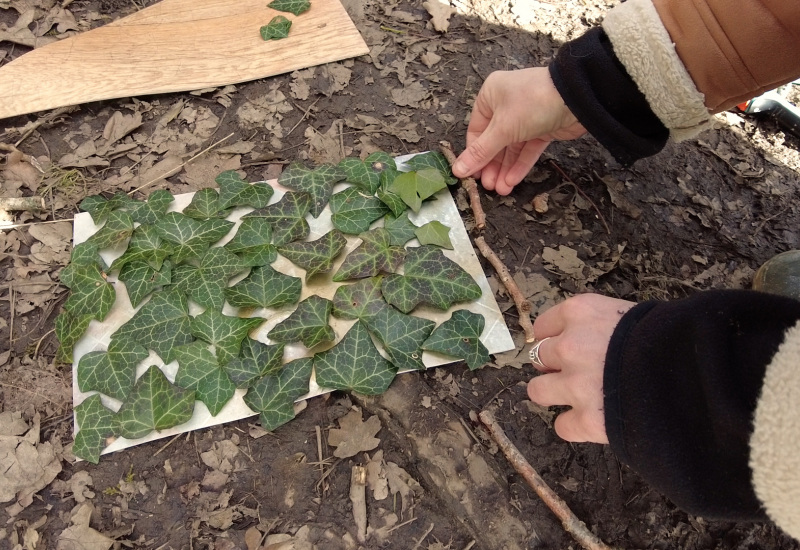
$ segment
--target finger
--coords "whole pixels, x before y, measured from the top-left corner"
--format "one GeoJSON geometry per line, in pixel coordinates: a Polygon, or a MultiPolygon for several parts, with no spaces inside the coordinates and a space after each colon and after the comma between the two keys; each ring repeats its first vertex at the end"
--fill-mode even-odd
{"type": "Polygon", "coordinates": [[[537,339],[554,336],[562,333],[566,326],[566,322],[561,311],[563,308],[563,302],[551,307],[544,312],[538,315],[533,324],[534,332],[537,339]]]}
{"type": "Polygon", "coordinates": [[[534,402],[542,406],[546,407],[558,405],[571,405],[570,399],[564,387],[562,379],[561,373],[548,373],[533,377],[529,382],[527,388],[528,397],[534,402]]]}
{"type": "Polygon", "coordinates": [[[481,169],[481,178],[480,180],[483,187],[487,190],[491,191],[495,190],[499,171],[500,164],[498,160],[494,159],[481,169]]]}
{"type": "Polygon", "coordinates": [[[452,171],[455,176],[461,178],[467,177],[486,166],[506,145],[493,130],[491,122],[486,130],[467,146],[466,150],[458,157],[452,167],[452,171]]]}
{"type": "Polygon", "coordinates": [[[558,436],[567,441],[574,442],[591,442],[595,443],[608,444],[608,438],[605,429],[603,411],[586,411],[573,408],[558,415],[554,423],[554,428],[558,436]]]}
{"type": "Polygon", "coordinates": [[[550,142],[536,139],[525,143],[519,152],[515,162],[508,167],[505,174],[500,174],[500,179],[511,188],[515,186],[527,176],[550,142]]]}
{"type": "Polygon", "coordinates": [[[535,369],[543,373],[561,372],[560,363],[549,348],[551,348],[554,343],[553,337],[547,337],[538,341],[533,345],[538,345],[537,352],[539,360],[542,365],[537,365],[536,363],[532,363],[535,369]]]}

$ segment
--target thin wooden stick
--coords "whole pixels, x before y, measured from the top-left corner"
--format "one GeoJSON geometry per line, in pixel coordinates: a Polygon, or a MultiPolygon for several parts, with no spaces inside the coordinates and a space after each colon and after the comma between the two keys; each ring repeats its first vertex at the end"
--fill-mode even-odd
{"type": "Polygon", "coordinates": [[[354,465],[351,471],[350,499],[353,506],[353,512],[357,535],[357,539],[361,544],[366,541],[367,522],[366,499],[366,488],[367,472],[364,466],[354,465]]]}
{"type": "Polygon", "coordinates": [[[527,300],[520,290],[510,273],[508,269],[481,236],[475,239],[475,243],[481,253],[492,265],[498,274],[502,283],[505,287],[512,298],[515,304],[519,314],[519,323],[525,334],[526,342],[529,343],[535,341],[535,336],[532,322],[530,317],[533,307],[531,303],[527,300]]]}
{"type": "Polygon", "coordinates": [[[31,212],[36,211],[42,211],[46,210],[44,198],[40,196],[32,196],[28,197],[0,197],[0,209],[7,212],[16,211],[27,211],[31,212]]]}
{"type": "MultiPolygon", "coordinates": [[[[476,228],[480,230],[484,229],[486,224],[486,216],[481,204],[480,195],[477,183],[473,177],[468,177],[460,180],[469,197],[472,210],[475,218],[476,228]]],[[[440,141],[441,152],[451,165],[455,163],[456,157],[450,143],[446,141],[440,141]]]]}
{"type": "Polygon", "coordinates": [[[588,529],[583,521],[577,518],[562,499],[553,491],[507,437],[490,412],[484,409],[478,416],[513,467],[525,480],[551,510],[561,521],[564,528],[585,550],[613,550],[608,546],[588,529]]]}

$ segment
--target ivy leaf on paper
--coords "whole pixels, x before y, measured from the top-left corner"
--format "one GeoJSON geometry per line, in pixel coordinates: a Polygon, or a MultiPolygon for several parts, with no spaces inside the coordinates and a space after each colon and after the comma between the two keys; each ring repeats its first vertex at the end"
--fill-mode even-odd
{"type": "Polygon", "coordinates": [[[278,11],[289,12],[297,16],[309,9],[311,4],[309,0],[274,0],[266,6],[278,11]]]}
{"type": "Polygon", "coordinates": [[[480,340],[480,336],[485,326],[485,319],[482,315],[466,310],[458,310],[452,313],[451,318],[437,327],[423,345],[423,349],[441,353],[459,359],[464,359],[471,370],[475,370],[488,362],[490,358],[488,350],[480,340]]]}
{"type": "Polygon", "coordinates": [[[335,229],[330,231],[315,241],[290,243],[277,249],[281,254],[298,266],[306,270],[307,279],[318,273],[324,273],[330,270],[336,258],[347,244],[347,240],[339,230],[335,229]]]}
{"type": "Polygon", "coordinates": [[[385,228],[378,228],[361,234],[362,243],[346,257],[339,269],[332,279],[337,282],[374,276],[384,272],[392,272],[398,270],[403,261],[407,252],[401,247],[392,245],[391,236],[385,228]]]}
{"type": "Polygon", "coordinates": [[[260,33],[263,40],[276,40],[288,37],[292,22],[285,17],[280,15],[275,17],[266,25],[260,28],[260,33]]]}
{"type": "Polygon", "coordinates": [[[114,412],[102,405],[100,394],[94,394],[75,407],[76,420],[79,430],[76,435],[72,450],[74,455],[93,464],[98,464],[101,452],[107,445],[107,440],[114,435],[114,412]]]}
{"type": "Polygon", "coordinates": [[[130,262],[146,262],[156,271],[160,270],[163,261],[170,255],[172,247],[169,243],[163,241],[154,226],[150,225],[141,225],[134,229],[129,243],[125,253],[114,261],[109,269],[113,271],[121,269],[130,262]]]}
{"type": "Polygon", "coordinates": [[[225,300],[224,290],[230,278],[247,267],[241,259],[224,247],[212,247],[205,252],[197,266],[185,264],[176,268],[173,275],[173,283],[180,290],[186,293],[190,298],[203,307],[221,310],[225,300]]]}
{"type": "Polygon", "coordinates": [[[83,211],[88,212],[91,216],[95,224],[100,225],[106,220],[111,212],[123,208],[133,200],[124,193],[117,193],[110,200],[100,195],[94,195],[84,198],[78,207],[83,211]]]}
{"type": "Polygon", "coordinates": [[[391,274],[384,278],[381,290],[386,301],[406,314],[421,304],[427,304],[442,310],[446,310],[456,303],[479,299],[482,293],[480,288],[470,275],[457,264],[445,256],[439,248],[428,245],[411,249],[407,252],[403,275],[391,274]]]}
{"type": "Polygon", "coordinates": [[[222,366],[239,355],[242,342],[251,330],[263,323],[264,319],[260,317],[250,318],[244,318],[228,316],[214,309],[208,309],[191,320],[191,331],[194,336],[214,346],[217,359],[222,366]]]}
{"type": "Polygon", "coordinates": [[[421,245],[433,245],[452,250],[453,246],[449,236],[450,228],[438,221],[431,221],[421,226],[414,231],[421,245]]]}
{"type": "Polygon", "coordinates": [[[166,213],[170,205],[174,200],[174,196],[166,190],[155,190],[148,198],[146,202],[131,199],[131,201],[124,207],[130,214],[133,221],[144,225],[157,223],[166,213]]]}
{"type": "Polygon", "coordinates": [[[293,164],[279,176],[278,181],[281,185],[294,190],[308,193],[311,198],[311,204],[310,211],[313,217],[317,218],[329,201],[334,184],[344,180],[347,176],[343,170],[331,164],[323,164],[316,168],[310,169],[298,164],[293,164]]]}
{"type": "Polygon", "coordinates": [[[403,246],[409,241],[415,238],[418,227],[410,221],[407,210],[397,217],[391,216],[387,216],[384,221],[384,227],[389,234],[390,242],[392,246],[403,246]]]}
{"type": "Polygon", "coordinates": [[[390,307],[383,299],[380,289],[383,278],[379,276],[361,280],[353,284],[340,286],[335,292],[333,299],[333,315],[342,319],[358,319],[370,324],[373,318],[383,309],[390,307]]]}
{"type": "Polygon", "coordinates": [[[235,285],[225,289],[225,297],[232,306],[239,307],[250,307],[277,308],[299,302],[303,281],[299,278],[290,276],[277,271],[270,266],[255,267],[247,277],[235,285]]]}
{"type": "Polygon", "coordinates": [[[136,383],[129,397],[123,404],[115,417],[115,430],[118,435],[131,439],[143,437],[155,430],[164,430],[187,422],[193,415],[195,396],[194,391],[181,388],[170,383],[158,367],[151,365],[136,383]]]}
{"type": "Polygon", "coordinates": [[[193,338],[191,332],[191,318],[189,317],[187,297],[174,287],[153,295],[132,318],[116,331],[112,337],[123,338],[128,338],[141,344],[146,348],[154,351],[167,363],[174,359],[173,353],[175,347],[191,342],[193,338]]]}
{"type": "Polygon", "coordinates": [[[273,263],[277,258],[276,248],[272,243],[272,233],[271,226],[262,218],[245,218],[241,223],[235,235],[224,247],[238,255],[244,264],[251,267],[261,266],[273,263]]]}
{"type": "Polygon", "coordinates": [[[358,320],[339,343],[329,350],[316,354],[314,358],[314,365],[317,383],[324,388],[353,391],[368,395],[384,393],[394,378],[397,370],[392,364],[381,356],[373,343],[365,324],[358,320]]]}
{"type": "Polygon", "coordinates": [[[162,239],[173,243],[172,261],[176,265],[187,259],[199,257],[213,244],[223,238],[230,230],[234,226],[233,222],[221,219],[197,220],[178,212],[169,212],[154,226],[162,239]]]}
{"type": "Polygon", "coordinates": [[[90,242],[85,242],[79,244],[74,247],[70,258],[70,263],[60,272],[59,279],[66,287],[71,288],[75,281],[76,273],[86,267],[94,265],[103,272],[107,271],[108,269],[99,253],[99,249],[96,243],[90,242]]]}
{"type": "Polygon", "coordinates": [[[410,170],[417,171],[427,168],[433,168],[438,170],[444,178],[447,185],[453,185],[459,181],[454,177],[449,163],[442,153],[435,151],[430,151],[425,153],[416,155],[404,162],[410,170]]]}
{"type": "Polygon", "coordinates": [[[183,214],[194,219],[203,220],[213,218],[223,218],[229,213],[220,207],[219,192],[214,188],[203,188],[196,192],[188,206],[182,210],[183,214]]]}
{"type": "Polygon", "coordinates": [[[219,174],[215,180],[220,189],[219,194],[219,206],[223,211],[233,207],[244,206],[248,206],[256,209],[265,207],[274,193],[274,189],[269,184],[262,182],[251,184],[243,180],[235,170],[228,170],[219,174]]]}
{"type": "Polygon", "coordinates": [[[386,306],[372,319],[368,323],[369,328],[383,345],[392,363],[401,370],[425,370],[425,366],[422,361],[422,345],[430,335],[436,324],[435,322],[402,313],[390,306],[386,306]]]}
{"type": "Polygon", "coordinates": [[[346,181],[357,186],[367,194],[372,195],[377,191],[380,186],[381,178],[381,173],[387,170],[392,170],[396,171],[396,165],[394,160],[391,156],[384,152],[377,152],[368,156],[364,161],[354,158],[344,158],[337,166],[343,170],[346,175],[346,181]]]}
{"type": "Polygon", "coordinates": [[[119,280],[124,283],[132,306],[136,308],[151,292],[157,288],[166,286],[171,284],[172,278],[172,267],[171,262],[165,261],[162,265],[160,270],[157,271],[145,262],[132,262],[125,264],[118,276],[119,280]]]}
{"type": "Polygon", "coordinates": [[[398,174],[392,183],[388,188],[388,191],[394,193],[400,197],[414,212],[418,212],[421,207],[423,201],[432,196],[442,189],[446,188],[446,183],[444,178],[438,170],[433,168],[427,168],[417,171],[398,174]]]}
{"type": "Polygon", "coordinates": [[[358,234],[368,230],[373,222],[387,214],[390,210],[383,202],[371,195],[367,196],[358,187],[351,187],[333,195],[330,200],[332,215],[331,221],[334,227],[347,234],[358,234]]]}
{"type": "Polygon", "coordinates": [[[137,365],[149,356],[149,352],[143,346],[134,342],[124,339],[115,338],[111,340],[107,351],[94,351],[81,356],[77,366],[77,378],[79,390],[83,392],[96,391],[119,400],[124,400],[134,385],[137,365]]]}
{"type": "Polygon", "coordinates": [[[284,350],[284,344],[267,345],[248,337],[243,343],[240,357],[234,358],[223,367],[237,388],[246,388],[251,386],[261,377],[277,373],[281,370],[284,350]]]}
{"type": "Polygon", "coordinates": [[[392,212],[395,217],[399,216],[408,209],[408,206],[399,195],[396,194],[389,189],[399,172],[396,168],[390,167],[382,172],[380,178],[381,183],[376,193],[377,198],[386,205],[392,212]]]}
{"type": "Polygon", "coordinates": [[[308,193],[296,192],[286,192],[279,202],[247,214],[244,219],[256,218],[264,220],[272,226],[273,244],[279,246],[297,240],[305,239],[309,233],[309,225],[305,218],[311,206],[311,197],[308,193]]]}
{"type": "Polygon", "coordinates": [[[236,387],[225,370],[221,368],[216,358],[205,342],[197,341],[177,348],[175,353],[179,366],[175,379],[175,385],[194,391],[197,399],[205,404],[212,416],[216,416],[234,395],[236,387]]]}
{"type": "Polygon", "coordinates": [[[126,212],[119,210],[114,210],[108,214],[106,222],[100,230],[89,238],[88,241],[97,244],[98,249],[102,250],[114,247],[122,243],[128,239],[133,232],[134,226],[131,216],[126,212]]]}
{"type": "Polygon", "coordinates": [[[329,325],[329,319],[332,308],[332,302],[316,295],[311,295],[300,303],[295,311],[286,319],[275,326],[268,334],[268,338],[274,341],[288,343],[302,341],[304,346],[311,348],[322,342],[335,340],[335,333],[329,325]]]}
{"type": "Polygon", "coordinates": [[[74,315],[68,311],[64,310],[58,316],[55,321],[55,334],[59,342],[59,346],[56,356],[56,361],[69,364],[73,363],[73,351],[74,345],[83,335],[86,331],[93,317],[92,315],[74,315]]]}
{"type": "Polygon", "coordinates": [[[116,293],[112,285],[107,280],[105,275],[96,264],[90,264],[74,270],[69,276],[71,293],[64,305],[64,309],[76,316],[89,315],[100,321],[104,320],[116,300],[116,293]]]}
{"type": "Polygon", "coordinates": [[[309,391],[309,385],[314,359],[309,357],[305,357],[288,362],[279,373],[265,376],[259,379],[247,392],[244,397],[245,403],[254,411],[260,413],[260,419],[262,426],[265,430],[272,431],[294,418],[294,401],[309,391]]]}

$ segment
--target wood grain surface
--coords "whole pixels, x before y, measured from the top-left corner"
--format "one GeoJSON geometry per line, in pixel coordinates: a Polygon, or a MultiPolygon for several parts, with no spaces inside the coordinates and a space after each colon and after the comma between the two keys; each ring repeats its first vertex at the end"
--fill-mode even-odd
{"type": "Polygon", "coordinates": [[[29,52],[0,69],[0,118],[105,99],[192,90],[248,81],[366,54],[369,50],[339,0],[312,0],[312,7],[300,17],[266,8],[267,0],[163,0],[158,3],[107,25],[29,52]],[[293,22],[289,37],[282,40],[263,41],[258,30],[276,15],[284,15],[293,22]]]}

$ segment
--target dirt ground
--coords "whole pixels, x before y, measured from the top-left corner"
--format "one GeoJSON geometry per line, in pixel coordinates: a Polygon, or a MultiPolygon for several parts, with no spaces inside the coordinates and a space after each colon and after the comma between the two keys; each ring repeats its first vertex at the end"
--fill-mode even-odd
{"type": "MultiPolygon", "coordinates": [[[[587,526],[608,544],[622,548],[755,549],[800,549],[773,525],[711,521],[682,512],[599,445],[564,443],[552,431],[554,413],[527,402],[525,384],[534,371],[516,351],[496,358],[494,364],[472,372],[462,363],[399,376],[386,395],[370,399],[338,393],[312,399],[294,421],[270,434],[258,429],[256,417],[103,456],[98,466],[70,460],[72,430],[70,367],[55,364],[54,320],[67,294],[57,276],[69,257],[70,223],[38,224],[46,220],[70,220],[84,195],[129,190],[151,181],[175,194],[207,186],[221,169],[243,169],[251,180],[275,177],[286,163],[297,160],[324,161],[384,150],[396,155],[434,149],[443,138],[462,148],[471,102],[489,72],[547,63],[562,42],[599,23],[614,0],[453,0],[448,32],[436,31],[421,0],[351,1],[344,3],[371,50],[368,56],[223,89],[106,101],[60,111],[0,120],[0,144],[15,145],[34,162],[7,154],[0,175],[1,196],[44,196],[47,212],[11,215],[13,222],[33,224],[0,234],[0,412],[20,412],[29,425],[39,415],[38,460],[53,468],[55,479],[41,487],[22,511],[0,509],[0,548],[108,548],[88,544],[93,530],[113,539],[117,547],[174,549],[343,548],[427,549],[578,548],[553,515],[505,460],[475,417],[480,410],[491,409],[512,441],[587,526]],[[379,446],[350,458],[335,458],[326,434],[353,410],[380,420],[379,446]],[[349,495],[354,464],[382,472],[367,489],[368,539],[359,545],[349,495]],[[182,163],[231,133],[231,138],[184,167],[182,163]],[[114,116],[119,130],[109,137],[108,122],[114,116]]],[[[577,292],[597,292],[634,301],[679,298],[704,289],[748,287],[759,264],[778,252],[800,247],[799,142],[772,123],[729,113],[718,116],[716,128],[624,169],[591,138],[552,145],[529,177],[510,197],[482,195],[489,222],[484,237],[502,256],[538,312],[577,292]],[[548,212],[536,213],[530,201],[541,192],[550,192],[548,212]]],[[[109,22],[151,4],[153,0],[0,0],[0,29],[14,24],[22,11],[33,8],[32,36],[59,38],[109,22]]],[[[499,288],[497,297],[516,340],[522,342],[514,308],[499,288]]],[[[23,45],[0,40],[0,66],[31,49],[23,45]]]]}

